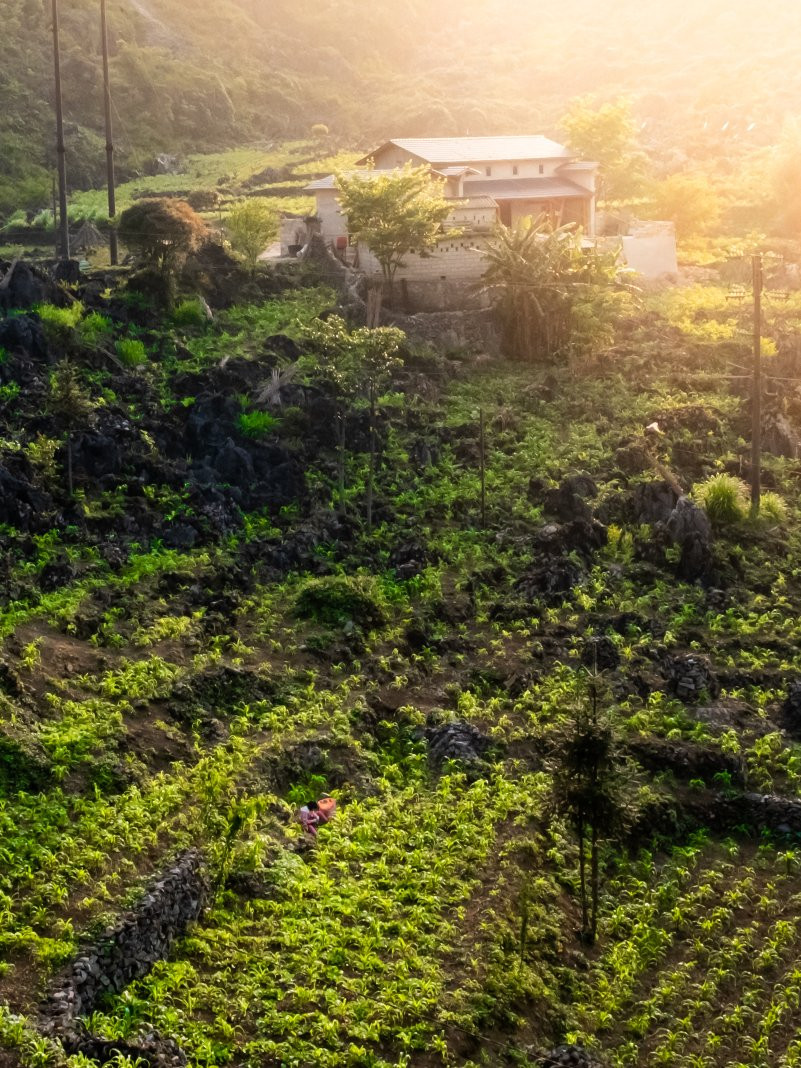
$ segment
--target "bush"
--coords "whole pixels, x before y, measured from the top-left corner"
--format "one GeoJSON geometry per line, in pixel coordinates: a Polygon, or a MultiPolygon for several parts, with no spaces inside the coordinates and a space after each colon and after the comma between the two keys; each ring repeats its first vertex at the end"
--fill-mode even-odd
{"type": "Polygon", "coordinates": [[[760,516],[766,519],[779,523],[784,521],[787,517],[787,507],[785,501],[777,494],[771,491],[761,494],[760,512],[760,516]]]}
{"type": "Polygon", "coordinates": [[[722,526],[739,522],[745,518],[749,510],[749,489],[743,481],[731,475],[725,474],[718,474],[695,486],[693,490],[693,495],[699,504],[703,506],[713,524],[722,526]]]}
{"type": "Polygon", "coordinates": [[[105,343],[112,334],[112,325],[110,319],[98,312],[92,312],[83,319],[78,326],[78,332],[81,339],[87,346],[94,347],[105,343]]]}
{"type": "Polygon", "coordinates": [[[274,431],[280,424],[280,419],[270,413],[261,411],[254,411],[246,413],[241,413],[238,419],[238,427],[241,433],[248,437],[255,438],[262,437],[274,431]]]}
{"type": "Polygon", "coordinates": [[[42,321],[46,337],[50,342],[63,345],[67,343],[80,322],[83,315],[83,305],[77,301],[67,307],[63,308],[50,304],[40,304],[35,306],[35,310],[42,321]]]}
{"type": "Polygon", "coordinates": [[[184,301],[177,305],[173,312],[173,321],[175,325],[183,327],[194,327],[205,326],[208,321],[208,314],[204,306],[198,298],[191,298],[184,301]]]}
{"type": "Polygon", "coordinates": [[[297,614],[301,617],[328,624],[341,625],[351,621],[365,627],[379,626],[386,621],[386,613],[373,579],[367,576],[344,576],[338,575],[311,579],[306,582],[297,596],[295,605],[297,614]]]}
{"type": "Polygon", "coordinates": [[[116,342],[116,352],[121,362],[128,367],[137,367],[142,365],[147,362],[147,351],[145,346],[141,341],[133,339],[122,339],[116,342]]]}
{"type": "Polygon", "coordinates": [[[26,211],[20,209],[13,212],[0,229],[0,232],[16,229],[28,228],[29,225],[26,211]]]}

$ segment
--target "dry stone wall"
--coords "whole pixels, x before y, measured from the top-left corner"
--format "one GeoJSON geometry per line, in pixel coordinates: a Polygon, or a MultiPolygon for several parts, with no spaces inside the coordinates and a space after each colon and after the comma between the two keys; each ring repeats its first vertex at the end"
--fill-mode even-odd
{"type": "MultiPolygon", "coordinates": [[[[155,963],[166,956],[173,942],[185,932],[187,925],[201,916],[209,897],[209,883],[204,862],[198,850],[183,852],[165,873],[152,882],[138,905],[72,962],[70,968],[53,985],[41,1012],[42,1031],[63,1041],[65,1048],[85,1050],[98,1042],[83,1030],[78,1019],[92,1012],[101,996],[121,992],[128,984],[144,976],[155,963]]],[[[149,1063],[183,1064],[179,1053],[165,1048],[159,1055],[159,1041],[154,1038],[150,1049],[141,1051],[149,1063]]]]}

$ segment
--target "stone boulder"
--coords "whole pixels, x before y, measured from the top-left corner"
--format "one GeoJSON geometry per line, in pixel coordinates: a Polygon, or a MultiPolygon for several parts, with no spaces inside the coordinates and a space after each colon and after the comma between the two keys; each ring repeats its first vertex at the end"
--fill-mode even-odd
{"type": "Polygon", "coordinates": [[[555,600],[560,601],[580,582],[584,575],[582,569],[571,558],[563,557],[533,564],[520,577],[515,584],[515,592],[527,602],[533,602],[541,598],[547,601],[555,600]]]}
{"type": "Polygon", "coordinates": [[[601,1068],[601,1062],[593,1057],[584,1047],[574,1044],[563,1044],[551,1050],[539,1059],[539,1065],[543,1068],[601,1068]]]}
{"type": "Polygon", "coordinates": [[[620,655],[614,642],[608,635],[602,635],[589,638],[585,643],[581,655],[581,662],[586,667],[600,671],[609,670],[614,670],[620,665],[620,655]]]}
{"type": "Polygon", "coordinates": [[[12,318],[0,320],[0,348],[9,353],[20,353],[36,361],[44,361],[47,356],[47,344],[41,322],[38,317],[26,315],[20,315],[12,318]]]}
{"type": "Polygon", "coordinates": [[[665,531],[673,543],[680,548],[680,556],[676,570],[677,577],[687,581],[695,581],[709,575],[713,566],[712,541],[712,532],[710,523],[706,513],[687,497],[683,496],[678,499],[675,506],[664,524],[665,531]]]}
{"type": "Polygon", "coordinates": [[[720,685],[709,661],[706,657],[695,654],[682,654],[668,659],[665,666],[665,672],[668,684],[668,691],[686,703],[696,703],[704,696],[718,698],[720,691],[720,685]]]}
{"type": "Polygon", "coordinates": [[[440,768],[449,761],[457,761],[469,767],[480,766],[491,745],[491,741],[471,724],[458,721],[426,729],[425,734],[429,750],[429,759],[435,767],[440,768]]]}
{"type": "Polygon", "coordinates": [[[678,496],[666,481],[640,482],[633,488],[627,503],[628,518],[635,524],[651,524],[668,521],[677,503],[678,496]]]}
{"type": "Polygon", "coordinates": [[[797,677],[790,681],[785,699],[782,703],[780,715],[782,728],[792,737],[796,739],[801,739],[801,678],[797,677]]]}
{"type": "Polygon", "coordinates": [[[766,415],[763,422],[762,435],[762,446],[765,451],[777,456],[795,459],[799,457],[799,436],[787,418],[782,413],[766,415]]]}

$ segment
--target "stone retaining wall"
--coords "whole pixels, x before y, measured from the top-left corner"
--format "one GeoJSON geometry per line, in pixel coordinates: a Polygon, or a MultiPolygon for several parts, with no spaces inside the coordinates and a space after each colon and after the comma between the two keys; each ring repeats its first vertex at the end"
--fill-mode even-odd
{"type": "MultiPolygon", "coordinates": [[[[74,1051],[98,1044],[78,1023],[80,1017],[92,1012],[101,995],[118,993],[135,980],[144,976],[155,963],[166,956],[173,942],[185,932],[188,924],[200,917],[209,898],[209,884],[203,859],[199,851],[192,849],[181,854],[169,869],[152,882],[138,905],[120,919],[118,923],[75,959],[67,972],[54,982],[41,1011],[41,1027],[43,1032],[61,1040],[74,1051]]],[[[149,1063],[164,1063],[164,1059],[142,1048],[149,1063]]],[[[172,1049],[166,1063],[182,1063],[172,1049]]]]}

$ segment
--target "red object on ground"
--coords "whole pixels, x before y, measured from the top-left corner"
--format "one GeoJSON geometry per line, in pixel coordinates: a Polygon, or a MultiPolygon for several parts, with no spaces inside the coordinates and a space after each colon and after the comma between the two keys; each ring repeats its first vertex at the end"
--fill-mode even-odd
{"type": "Polygon", "coordinates": [[[321,820],[324,822],[328,822],[334,814],[336,807],[336,799],[329,797],[319,799],[318,808],[321,820]]]}

